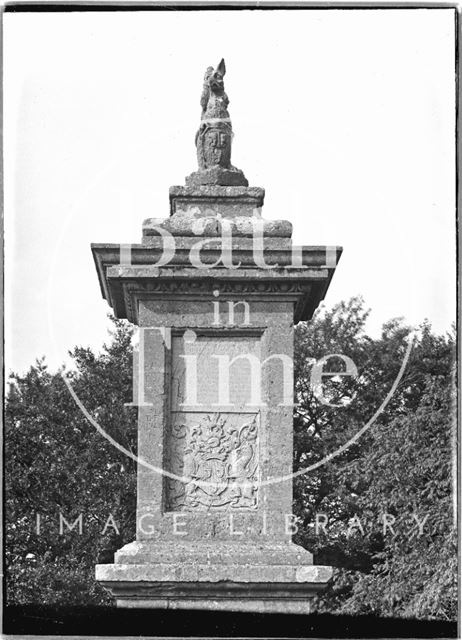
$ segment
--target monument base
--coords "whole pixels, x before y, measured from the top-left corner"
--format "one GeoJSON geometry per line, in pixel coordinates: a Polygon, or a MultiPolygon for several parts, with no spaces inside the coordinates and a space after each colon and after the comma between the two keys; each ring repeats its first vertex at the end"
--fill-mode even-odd
{"type": "Polygon", "coordinates": [[[175,609],[266,613],[311,614],[311,601],[321,586],[317,583],[311,584],[265,583],[236,583],[232,582],[206,583],[190,582],[192,583],[133,581],[105,581],[100,578],[101,584],[109,590],[115,599],[117,607],[127,608],[175,609]]]}
{"type": "Polygon", "coordinates": [[[313,565],[311,553],[292,543],[276,546],[245,548],[239,545],[214,545],[207,555],[206,550],[187,545],[168,550],[151,543],[136,542],[127,545],[116,554],[115,564],[96,565],[96,579],[115,596],[117,607],[176,609],[194,609],[199,610],[274,613],[310,613],[313,596],[325,587],[332,574],[331,567],[313,565]]]}

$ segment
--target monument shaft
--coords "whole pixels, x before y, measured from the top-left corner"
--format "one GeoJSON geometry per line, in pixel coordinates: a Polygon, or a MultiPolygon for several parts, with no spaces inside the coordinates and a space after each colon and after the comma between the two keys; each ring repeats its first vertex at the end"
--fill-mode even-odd
{"type": "MultiPolygon", "coordinates": [[[[136,540],[116,552],[114,564],[96,566],[96,578],[114,594],[118,606],[284,612],[309,612],[312,596],[328,582],[332,568],[314,565],[310,552],[292,543],[293,323],[310,318],[326,291],[342,249],[321,247],[302,247],[293,252],[290,222],[262,219],[263,189],[248,187],[242,172],[231,166],[227,153],[214,155],[205,149],[213,137],[205,124],[198,133],[199,170],[187,179],[188,186],[170,188],[170,217],[164,220],[150,219],[144,221],[142,243],[131,247],[130,262],[122,261],[119,245],[92,245],[102,291],[118,318],[127,318],[141,328],[139,389],[137,529],[136,540]]],[[[228,99],[208,104],[205,88],[202,97],[203,114],[220,118],[220,103],[227,109],[228,99]]],[[[211,92],[223,96],[224,63],[219,66],[217,86],[212,69],[207,71],[206,81],[212,78],[211,92]]],[[[226,110],[226,137],[221,143],[228,144],[231,128],[226,110]]]]}

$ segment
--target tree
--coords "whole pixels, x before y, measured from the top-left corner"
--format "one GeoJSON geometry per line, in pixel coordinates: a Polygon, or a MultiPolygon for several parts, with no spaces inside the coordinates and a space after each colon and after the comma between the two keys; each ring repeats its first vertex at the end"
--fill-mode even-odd
{"type": "MultiPolygon", "coordinates": [[[[73,399],[60,372],[52,374],[41,359],[24,376],[12,375],[6,406],[5,437],[6,553],[8,602],[25,603],[29,602],[74,604],[110,601],[104,590],[94,581],[94,566],[96,558],[109,554],[135,537],[136,470],[134,462],[108,443],[87,420],[73,399]]],[[[72,354],[76,369],[66,374],[70,384],[86,409],[111,436],[130,450],[136,452],[136,417],[134,409],[123,405],[132,399],[131,328],[124,322],[113,320],[114,326],[111,343],[96,357],[90,349],[75,348],[72,354]]]]}
{"type": "MultiPolygon", "coordinates": [[[[316,562],[332,564],[338,568],[329,589],[317,601],[321,609],[346,613],[374,613],[385,615],[448,619],[456,616],[456,556],[455,523],[452,518],[452,471],[454,426],[453,383],[454,341],[452,337],[434,336],[428,323],[424,323],[415,342],[404,374],[388,405],[362,437],[338,456],[310,473],[299,476],[296,480],[294,510],[302,521],[298,541],[314,552],[316,562]],[[316,513],[320,524],[328,518],[329,528],[316,530],[316,513]],[[426,518],[421,533],[418,525],[426,518]]],[[[296,387],[299,403],[295,418],[295,468],[300,469],[316,462],[348,441],[370,418],[388,393],[399,370],[407,344],[405,340],[410,330],[398,319],[385,324],[381,338],[373,341],[364,334],[366,314],[361,299],[355,298],[328,311],[320,310],[311,324],[298,325],[296,335],[298,360],[296,364],[296,387]],[[357,379],[326,380],[327,396],[352,400],[337,408],[319,402],[310,383],[312,365],[306,356],[311,353],[317,358],[330,353],[343,353],[353,359],[359,369],[357,379]]]]}

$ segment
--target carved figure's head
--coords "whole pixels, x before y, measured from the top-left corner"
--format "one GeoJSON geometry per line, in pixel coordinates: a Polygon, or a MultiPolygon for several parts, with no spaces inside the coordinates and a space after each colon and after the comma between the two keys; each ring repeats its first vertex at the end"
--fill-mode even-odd
{"type": "Polygon", "coordinates": [[[226,69],[224,59],[222,59],[216,69],[210,74],[209,79],[209,85],[211,90],[215,93],[221,93],[224,89],[224,83],[223,78],[226,72],[226,69]]]}

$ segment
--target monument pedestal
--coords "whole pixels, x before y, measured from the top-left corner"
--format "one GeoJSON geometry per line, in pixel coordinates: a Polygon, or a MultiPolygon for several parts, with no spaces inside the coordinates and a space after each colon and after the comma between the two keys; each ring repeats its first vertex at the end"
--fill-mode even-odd
{"type": "Polygon", "coordinates": [[[331,575],[330,567],[313,566],[310,553],[292,544],[273,545],[269,544],[254,548],[244,544],[182,545],[168,546],[163,549],[152,543],[133,542],[116,553],[115,565],[97,565],[97,578],[116,598],[117,606],[136,608],[164,608],[267,612],[282,613],[309,613],[311,599],[316,592],[325,585],[331,575]]]}
{"type": "Polygon", "coordinates": [[[291,225],[286,221],[265,221],[261,218],[264,190],[244,187],[201,186],[171,188],[171,218],[144,221],[142,244],[131,246],[130,262],[124,265],[119,245],[92,245],[103,294],[119,318],[127,318],[141,328],[144,365],[142,372],[143,394],[139,406],[137,539],[116,552],[114,564],[96,566],[96,579],[113,593],[118,606],[300,613],[309,613],[312,597],[331,577],[331,567],[314,566],[311,553],[292,543],[293,323],[310,318],[326,291],[334,270],[325,247],[304,247],[292,252],[291,225]]]}

